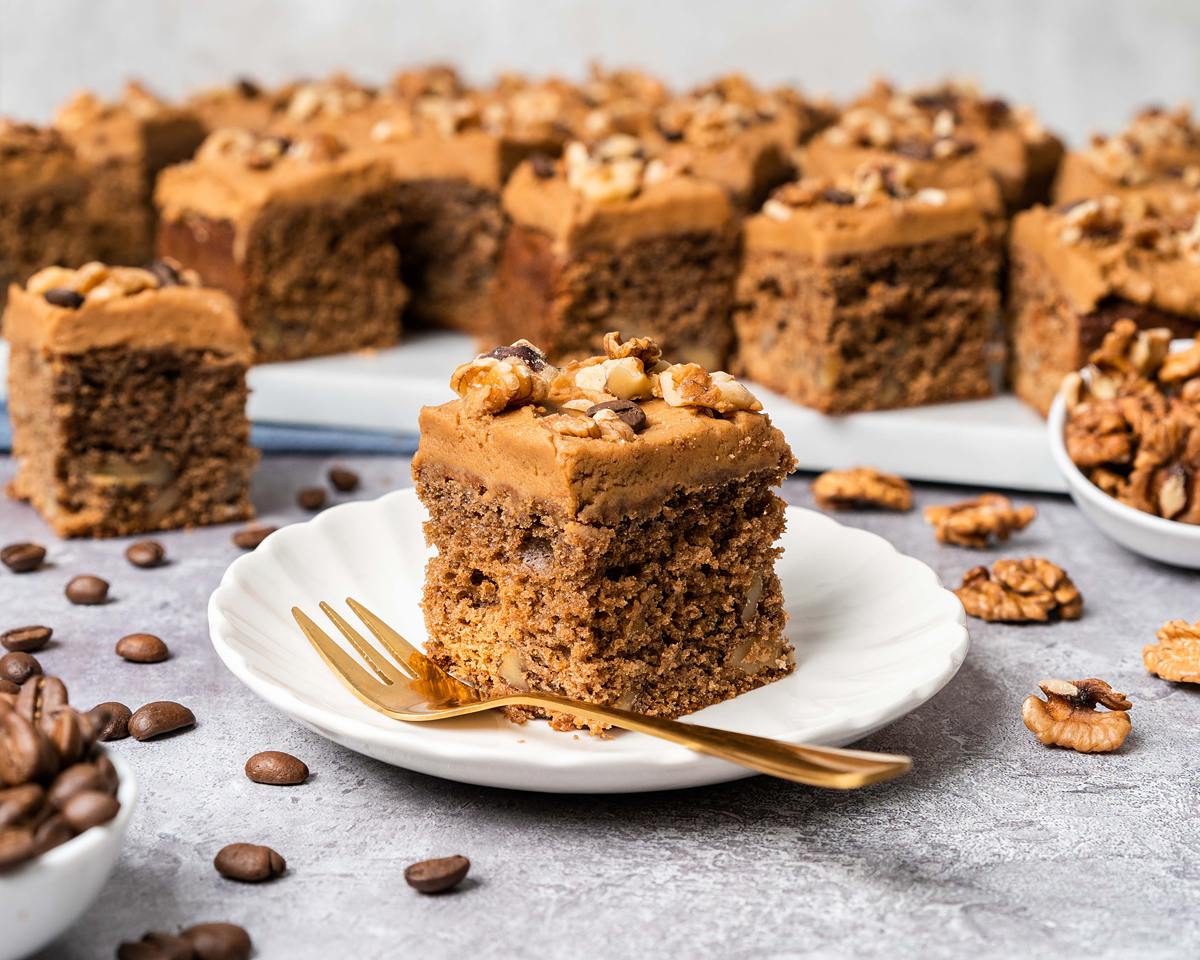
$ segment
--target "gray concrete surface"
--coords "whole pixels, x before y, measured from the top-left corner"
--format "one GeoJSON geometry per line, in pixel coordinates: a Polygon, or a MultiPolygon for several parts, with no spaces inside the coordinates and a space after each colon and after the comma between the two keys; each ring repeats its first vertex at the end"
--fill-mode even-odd
{"type": "MultiPolygon", "coordinates": [[[[1049,555],[1067,568],[1086,595],[1085,619],[1077,623],[1013,628],[972,623],[974,646],[958,677],[933,701],[863,743],[866,748],[911,753],[916,769],[900,782],[843,796],[760,777],[709,789],[625,797],[537,796],[466,786],[394,769],[333,746],[260,703],[223,669],[208,644],[204,603],[235,552],[225,528],[163,536],[174,562],[163,570],[135,570],[122,558],[122,542],[58,542],[26,507],[0,502],[0,541],[34,539],[49,545],[52,567],[21,578],[0,569],[0,606],[5,626],[43,622],[55,627],[57,642],[40,659],[67,682],[77,703],[178,699],[196,710],[199,727],[162,743],[113,745],[135,768],[145,791],[120,866],[99,901],[46,958],[110,958],[120,940],[204,920],[233,919],[252,931],[259,958],[554,958],[1015,957],[1193,957],[1200,953],[1200,722],[1200,690],[1166,684],[1144,673],[1139,651],[1164,619],[1200,617],[1200,577],[1140,560],[1102,539],[1064,499],[1034,497],[1042,516],[1011,550],[1049,555]],[[1087,756],[1040,747],[1020,723],[1019,705],[1039,677],[1104,677],[1134,698],[1134,732],[1119,755],[1087,756]],[[288,859],[289,874],[269,886],[242,886],[220,879],[210,865],[215,850],[234,839],[270,843],[288,859]],[[404,886],[401,868],[411,860],[456,852],[473,859],[472,879],[455,895],[423,899],[404,886]],[[249,783],[240,770],[247,755],[267,747],[288,750],[307,760],[315,775],[306,786],[285,791],[249,783]],[[163,635],[175,653],[170,662],[145,667],[120,662],[111,651],[118,636],[143,629],[163,635]],[[72,608],[61,595],[68,577],[86,571],[111,579],[115,601],[100,608],[72,608]]],[[[954,581],[982,555],[937,545],[919,516],[854,515],[844,521],[873,529],[954,581]]],[[[322,477],[329,460],[271,456],[260,472],[255,499],[268,522],[298,520],[293,491],[322,477]]],[[[409,482],[406,460],[361,459],[367,497],[409,482]]],[[[918,502],[936,502],[961,491],[923,486],[918,502]]],[[[793,479],[785,491],[792,501],[808,505],[807,483],[793,479]]],[[[12,461],[0,460],[0,484],[11,474],[12,461]]]]}

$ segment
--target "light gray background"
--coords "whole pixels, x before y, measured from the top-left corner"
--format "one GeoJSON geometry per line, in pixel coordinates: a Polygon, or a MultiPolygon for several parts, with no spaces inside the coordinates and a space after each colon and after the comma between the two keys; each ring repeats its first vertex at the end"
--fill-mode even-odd
{"type": "Polygon", "coordinates": [[[86,86],[111,94],[127,76],[140,75],[171,96],[245,72],[272,82],[344,68],[377,82],[401,64],[449,58],[463,65],[474,79],[484,80],[501,68],[577,73],[591,57],[613,64],[646,64],[681,85],[736,67],[764,82],[795,80],[812,90],[848,95],[878,71],[915,83],[956,71],[975,75],[989,88],[1036,107],[1051,126],[1075,138],[1119,125],[1133,109],[1153,99],[1173,103],[1200,94],[1200,4],[1186,0],[700,0],[508,0],[443,0],[427,3],[365,0],[0,0],[0,112],[43,120],[75,89],[86,86]]]}

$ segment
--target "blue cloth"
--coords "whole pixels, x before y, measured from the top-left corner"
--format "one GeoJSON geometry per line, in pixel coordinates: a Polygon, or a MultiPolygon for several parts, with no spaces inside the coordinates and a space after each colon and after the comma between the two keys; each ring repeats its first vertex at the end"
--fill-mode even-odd
{"type": "MultiPolygon", "coordinates": [[[[410,455],[416,451],[418,437],[414,434],[397,434],[348,429],[308,427],[279,424],[255,424],[252,429],[252,443],[265,453],[324,453],[410,455]]],[[[11,429],[5,404],[0,401],[0,452],[11,451],[11,429]]]]}

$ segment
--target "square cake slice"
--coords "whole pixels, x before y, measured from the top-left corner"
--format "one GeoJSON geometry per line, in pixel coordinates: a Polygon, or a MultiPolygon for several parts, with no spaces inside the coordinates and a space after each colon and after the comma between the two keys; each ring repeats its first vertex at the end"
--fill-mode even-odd
{"type": "Polygon", "coordinates": [[[1179,197],[1166,201],[1165,211],[1146,196],[1106,196],[1053,208],[1036,207],[1016,217],[1011,234],[1009,300],[1012,316],[1011,380],[1017,395],[1045,415],[1064,377],[1081,368],[1119,319],[1132,320],[1139,329],[1167,328],[1175,338],[1200,336],[1200,198],[1191,198],[1191,213],[1178,212],[1179,197]]]}
{"type": "Polygon", "coordinates": [[[34,275],[25,287],[10,287],[4,333],[10,344],[9,400],[18,470],[9,493],[30,502],[59,536],[115,536],[244,519],[253,515],[248,486],[258,455],[249,445],[245,377],[251,345],[226,294],[196,287],[166,262],[148,270],[112,267],[93,262],[75,270],[52,266],[34,275]]]}
{"type": "Polygon", "coordinates": [[[906,164],[866,164],[850,181],[805,180],[778,188],[761,213],[746,220],[735,324],[738,340],[737,369],[757,382],[826,413],[841,413],[980,398],[990,394],[989,361],[992,343],[999,347],[998,311],[999,253],[983,210],[971,189],[913,189],[906,164]]]}
{"type": "Polygon", "coordinates": [[[616,135],[589,146],[579,141],[571,143],[558,163],[537,157],[517,170],[504,193],[504,207],[512,220],[497,278],[494,316],[496,337],[503,341],[526,335],[540,344],[554,360],[585,358],[598,352],[610,325],[656,340],[669,355],[713,369],[724,366],[732,340],[731,314],[737,266],[738,220],[724,188],[652,154],[644,142],[628,135],[616,135]]]}
{"type": "MultiPolygon", "coordinates": [[[[537,690],[656,715],[676,717],[771,682],[793,670],[779,578],[774,570],[785,505],[773,490],[794,465],[790,449],[748,391],[730,376],[691,364],[665,364],[652,340],[623,341],[614,333],[605,338],[605,354],[556,369],[527,341],[499,348],[456,369],[451,383],[461,398],[422,411],[420,448],[412,464],[417,491],[429,511],[426,538],[438,551],[427,567],[423,605],[429,636],[428,652],[440,665],[488,695],[537,690]]],[[[558,729],[587,725],[579,717],[553,716],[558,729]]],[[[521,708],[509,713],[517,721],[531,714],[521,708]]]]}
{"type": "Polygon", "coordinates": [[[155,197],[161,212],[158,234],[158,251],[197,271],[204,284],[229,292],[251,337],[257,362],[292,359],[393,345],[399,340],[401,311],[407,299],[391,234],[396,222],[387,164],[346,149],[340,140],[324,132],[295,139],[225,129],[211,134],[192,161],[166,169],[159,178],[155,197]]]}

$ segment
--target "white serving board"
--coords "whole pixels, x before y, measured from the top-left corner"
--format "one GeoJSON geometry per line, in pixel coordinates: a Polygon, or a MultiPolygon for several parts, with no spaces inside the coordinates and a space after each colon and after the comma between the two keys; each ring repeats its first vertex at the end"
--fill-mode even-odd
{"type": "MultiPolygon", "coordinates": [[[[1066,486],[1052,461],[1042,419],[1011,395],[979,401],[831,417],[806,409],[760,387],[752,387],[768,412],[787,437],[802,469],[816,470],[866,464],[914,479],[1023,490],[1065,492],[1066,486]]],[[[258,366],[251,371],[250,415],[253,421],[416,433],[420,406],[449,399],[449,371],[476,352],[471,338],[460,334],[442,332],[416,335],[396,348],[258,366]]],[[[0,383],[6,356],[0,344],[0,383]]]]}

